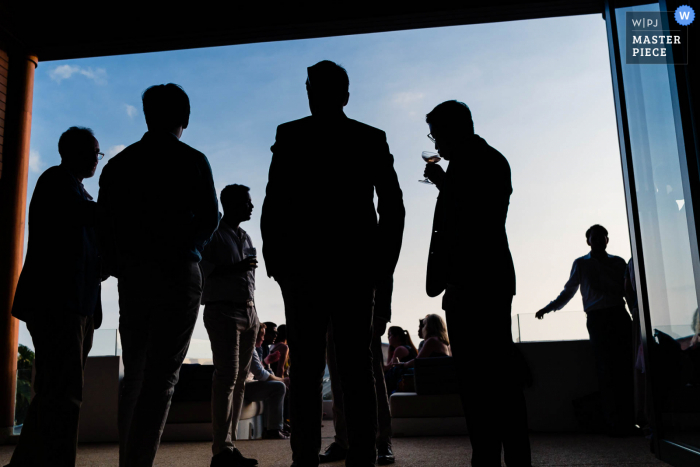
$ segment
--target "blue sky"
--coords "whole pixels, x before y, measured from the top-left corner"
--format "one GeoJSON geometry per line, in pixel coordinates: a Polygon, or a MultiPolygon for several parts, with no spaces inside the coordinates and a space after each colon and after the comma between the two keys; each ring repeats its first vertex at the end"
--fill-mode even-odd
{"type": "MultiPolygon", "coordinates": [[[[611,233],[609,251],[628,260],[630,251],[604,20],[598,15],[583,16],[418,30],[43,63],[36,70],[29,184],[29,196],[41,171],[60,162],[56,144],[61,133],[74,124],[93,128],[107,159],[140,138],[146,130],[140,100],[141,92],[150,85],[171,82],[182,85],[191,98],[192,115],[182,140],[208,155],[218,191],[231,182],[249,185],[256,208],[251,221],[243,225],[260,248],[259,217],[277,124],[309,115],[305,89],[306,67],[324,59],[334,60],[349,70],[351,95],[346,115],[386,131],[404,196],[407,213],[403,248],[395,278],[393,323],[407,328],[416,339],[418,319],[428,313],[442,313],[439,299],[430,299],[424,293],[425,269],[436,189],[419,183],[423,168],[420,152],[434,148],[426,136],[425,114],[443,100],[459,99],[472,109],[476,132],[505,155],[511,164],[513,192],[507,226],[519,286],[513,305],[513,313],[533,313],[556,297],[567,279],[573,259],[588,252],[583,232],[593,223],[603,223],[611,233]]],[[[261,321],[284,322],[284,309],[278,286],[266,276],[263,262],[257,273],[256,300],[261,321]]],[[[104,328],[118,327],[117,282],[110,279],[103,287],[104,328]]],[[[587,335],[579,320],[561,321],[559,331],[544,321],[528,332],[568,332],[587,335]]],[[[208,343],[200,316],[190,357],[206,356],[208,343]]],[[[86,189],[96,197],[100,172],[103,160],[94,178],[85,181],[86,189]]],[[[299,255],[323,255],[311,243],[299,246],[299,255]]],[[[583,310],[579,296],[566,309],[583,310]]],[[[23,327],[19,342],[31,342],[23,327]]],[[[323,166],[323,159],[300,162],[323,166]]],[[[168,164],[167,154],[152,154],[168,164]]]]}

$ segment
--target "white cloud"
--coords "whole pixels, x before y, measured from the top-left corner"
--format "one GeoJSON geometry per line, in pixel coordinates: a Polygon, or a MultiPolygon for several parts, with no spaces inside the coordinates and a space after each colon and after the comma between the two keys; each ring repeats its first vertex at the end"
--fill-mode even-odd
{"type": "Polygon", "coordinates": [[[43,166],[43,162],[38,151],[31,150],[29,160],[29,168],[31,172],[37,173],[41,172],[43,166]]]}
{"type": "Polygon", "coordinates": [[[424,94],[415,92],[403,92],[394,94],[393,99],[392,99],[394,103],[403,105],[411,103],[420,100],[424,98],[424,94]]]}
{"type": "Polygon", "coordinates": [[[137,114],[137,108],[131,105],[127,104],[125,104],[126,112],[129,117],[132,118],[137,114]]]}
{"type": "Polygon", "coordinates": [[[107,150],[105,154],[107,159],[109,159],[125,149],[126,145],[120,144],[122,145],[116,145],[111,147],[107,150]]]}
{"type": "Polygon", "coordinates": [[[73,75],[78,74],[84,76],[98,84],[102,85],[107,83],[107,74],[105,68],[98,68],[93,70],[93,68],[84,68],[74,65],[62,65],[55,68],[49,72],[49,77],[59,83],[63,80],[71,78],[73,75]]]}

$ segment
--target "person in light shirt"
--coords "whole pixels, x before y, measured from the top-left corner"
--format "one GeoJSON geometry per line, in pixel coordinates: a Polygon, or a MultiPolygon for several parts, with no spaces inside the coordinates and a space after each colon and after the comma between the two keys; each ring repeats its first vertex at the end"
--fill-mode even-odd
{"type": "Polygon", "coordinates": [[[627,265],[623,258],[608,254],[606,250],[609,241],[607,229],[600,225],[594,225],[586,231],[587,244],[591,247],[590,253],[575,260],[568,280],[559,296],[536,313],[536,317],[541,320],[545,314],[562,309],[574,296],[580,287],[587,319],[587,326],[595,356],[599,385],[608,432],[612,436],[622,436],[632,434],[634,430],[633,417],[633,334],[632,321],[625,307],[624,294],[624,278],[627,265]]]}

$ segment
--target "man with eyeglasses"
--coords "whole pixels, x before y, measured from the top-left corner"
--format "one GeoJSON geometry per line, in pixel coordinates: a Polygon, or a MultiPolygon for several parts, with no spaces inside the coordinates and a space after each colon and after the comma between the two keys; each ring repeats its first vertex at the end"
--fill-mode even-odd
{"type": "Polygon", "coordinates": [[[100,326],[102,320],[101,297],[101,273],[95,228],[98,221],[97,205],[81,183],[84,179],[92,177],[103,154],[93,133],[89,128],[71,127],[59,139],[58,148],[62,164],[47,169],[39,178],[33,193],[29,211],[29,236],[27,254],[14,299],[12,315],[27,323],[36,354],[34,388],[36,394],[29,407],[18,444],[13,454],[10,466],[39,465],[75,465],[79,419],[82,397],[84,366],[92,344],[94,330],[100,326]]]}
{"type": "Polygon", "coordinates": [[[444,291],[443,302],[452,351],[458,368],[470,368],[468,372],[459,372],[461,395],[473,451],[472,462],[473,467],[501,465],[501,449],[507,466],[531,466],[531,459],[525,402],[521,384],[515,380],[515,350],[511,334],[511,305],[515,290],[515,271],[509,248],[505,225],[512,190],[510,168],[506,158],[475,133],[471,112],[464,103],[452,100],[438,105],[425,117],[431,133],[427,136],[434,142],[439,155],[449,163],[446,171],[438,164],[428,163],[424,174],[439,190],[435,212],[428,264],[426,290],[429,297],[436,297],[444,291]]]}
{"type": "Polygon", "coordinates": [[[318,466],[321,446],[322,383],[326,360],[326,336],[329,324],[333,325],[336,356],[344,398],[349,444],[346,465],[373,466],[376,461],[377,408],[371,353],[374,295],[377,284],[392,277],[400,253],[405,215],[401,191],[384,132],[347,117],[343,110],[349,99],[349,80],[346,70],[334,62],[325,60],[308,68],[306,86],[311,116],[280,125],[277,130],[261,222],[264,258],[267,271],[280,285],[284,299],[290,358],[291,443],[294,463],[297,467],[318,466]],[[378,206],[373,205],[376,191],[378,206]]]}

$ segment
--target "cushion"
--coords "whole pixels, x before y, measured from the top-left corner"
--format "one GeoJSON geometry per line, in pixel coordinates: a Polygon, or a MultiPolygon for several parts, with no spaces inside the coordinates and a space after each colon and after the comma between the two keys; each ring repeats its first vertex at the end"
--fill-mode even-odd
{"type": "Polygon", "coordinates": [[[453,417],[463,417],[464,415],[460,398],[457,394],[442,395],[419,395],[415,393],[401,393],[397,392],[392,395],[390,399],[390,403],[391,413],[393,418],[430,418],[453,417]]]}

